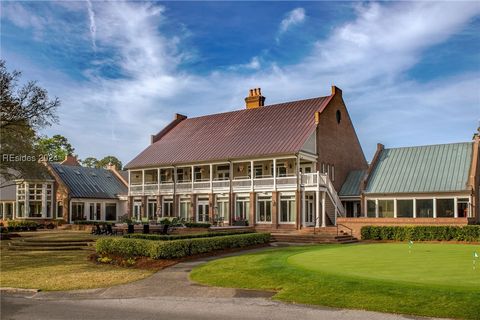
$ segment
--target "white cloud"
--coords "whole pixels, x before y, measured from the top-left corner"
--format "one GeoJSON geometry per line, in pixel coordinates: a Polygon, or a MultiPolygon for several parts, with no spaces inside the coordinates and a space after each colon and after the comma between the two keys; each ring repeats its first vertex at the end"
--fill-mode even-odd
{"type": "Polygon", "coordinates": [[[295,25],[297,25],[303,22],[304,22],[306,16],[305,15],[305,10],[302,8],[297,8],[287,13],[285,18],[281,21],[280,25],[279,32],[282,33],[286,32],[289,28],[295,25]]]}
{"type": "Polygon", "coordinates": [[[86,0],[87,5],[87,9],[90,23],[90,31],[92,42],[92,47],[95,52],[96,50],[96,31],[95,14],[93,10],[92,2],[90,0],[86,0]]]}
{"type": "MultiPolygon", "coordinates": [[[[93,68],[84,72],[91,78],[88,84],[60,83],[46,73],[44,77],[63,101],[60,115],[63,126],[49,129],[51,133],[60,131],[71,139],[81,157],[116,154],[126,163],[146,146],[150,135],[161,129],[171,118],[174,111],[192,116],[242,108],[243,100],[249,88],[260,87],[267,98],[267,104],[329,94],[329,86],[334,83],[343,89],[344,97],[367,156],[371,158],[376,142],[381,141],[389,145],[450,142],[454,140],[468,140],[472,131],[476,128],[479,112],[478,73],[472,73],[421,83],[406,78],[405,72],[421,61],[424,50],[453,36],[464,28],[472,18],[480,13],[480,5],[476,3],[425,2],[377,3],[356,6],[356,19],[335,28],[327,38],[316,43],[314,48],[299,64],[283,66],[254,57],[248,63],[221,70],[213,70],[209,75],[201,76],[178,70],[178,65],[192,53],[179,50],[180,38],[167,36],[159,31],[165,20],[164,7],[145,3],[103,2],[95,6],[96,44],[99,50],[111,49],[116,53],[108,60],[97,61],[93,68]],[[126,77],[118,79],[104,78],[97,70],[106,64],[120,71],[126,77]]],[[[286,23],[285,30],[292,26],[286,23]]]]}

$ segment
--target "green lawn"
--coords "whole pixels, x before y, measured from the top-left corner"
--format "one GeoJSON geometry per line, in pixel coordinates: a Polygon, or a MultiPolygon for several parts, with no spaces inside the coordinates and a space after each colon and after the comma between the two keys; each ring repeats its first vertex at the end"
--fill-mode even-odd
{"type": "Polygon", "coordinates": [[[480,246],[453,244],[427,244],[415,243],[410,253],[407,243],[390,243],[388,244],[331,245],[292,247],[275,249],[212,261],[193,270],[191,274],[191,279],[203,284],[218,286],[270,290],[278,291],[274,298],[285,301],[310,304],[429,316],[475,319],[480,319],[480,264],[474,271],[472,262],[473,250],[480,252],[480,246]]]}
{"type": "MultiPolygon", "coordinates": [[[[146,277],[152,274],[155,270],[128,269],[110,265],[98,265],[88,261],[88,256],[92,251],[83,250],[79,251],[17,251],[7,250],[8,242],[2,239],[0,251],[0,287],[31,288],[45,290],[65,290],[99,288],[135,281],[146,277]]],[[[25,233],[24,237],[32,237],[38,240],[60,240],[85,239],[92,238],[90,234],[79,232],[32,232],[25,233]]]]}

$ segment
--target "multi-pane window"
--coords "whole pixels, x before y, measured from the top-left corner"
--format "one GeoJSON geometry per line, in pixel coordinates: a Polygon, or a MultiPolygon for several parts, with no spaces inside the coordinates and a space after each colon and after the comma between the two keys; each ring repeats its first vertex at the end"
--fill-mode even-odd
{"type": "Polygon", "coordinates": [[[72,221],[81,220],[85,220],[84,211],[84,203],[82,202],[72,202],[71,207],[72,207],[72,211],[71,216],[72,221]]]}
{"type": "Polygon", "coordinates": [[[249,216],[250,208],[250,197],[248,196],[238,196],[236,197],[235,214],[235,220],[247,220],[249,216]]]}
{"type": "Polygon", "coordinates": [[[117,219],[117,207],[116,203],[106,203],[105,206],[105,220],[108,221],[116,221],[117,219]]]}
{"type": "Polygon", "coordinates": [[[376,204],[375,200],[367,200],[367,217],[376,217],[376,204]]]}
{"type": "Polygon", "coordinates": [[[278,164],[276,167],[276,173],[277,177],[283,177],[287,176],[287,166],[286,168],[285,164],[278,164]]]}
{"type": "Polygon", "coordinates": [[[149,220],[153,220],[155,217],[157,209],[157,204],[155,200],[149,200],[148,203],[148,218],[149,220]]]}
{"type": "Polygon", "coordinates": [[[180,198],[179,209],[179,217],[182,219],[188,220],[190,209],[191,204],[190,197],[182,197],[180,198]]]}
{"type": "Polygon", "coordinates": [[[455,211],[454,204],[454,199],[436,199],[436,216],[439,217],[454,217],[454,209],[455,211]]]}
{"type": "Polygon", "coordinates": [[[101,203],[90,203],[89,206],[89,220],[96,221],[101,220],[101,203]]]}
{"type": "Polygon", "coordinates": [[[416,217],[419,218],[432,218],[433,216],[433,199],[417,199],[416,202],[416,217]]]}
{"type": "Polygon", "coordinates": [[[280,222],[283,223],[290,223],[295,222],[296,218],[296,206],[295,195],[285,194],[281,194],[280,197],[280,222]]]}
{"type": "Polygon", "coordinates": [[[265,223],[273,221],[272,220],[272,196],[270,195],[261,195],[257,196],[257,203],[256,207],[257,215],[256,213],[257,218],[257,222],[261,222],[265,223]]]}
{"type": "Polygon", "coordinates": [[[228,180],[230,176],[230,169],[229,165],[220,165],[218,166],[217,167],[217,180],[228,180]]]}
{"type": "Polygon", "coordinates": [[[385,218],[393,218],[394,216],[394,200],[378,200],[378,217],[385,218]]]}
{"type": "Polygon", "coordinates": [[[160,176],[161,182],[165,183],[166,182],[172,182],[172,170],[170,169],[160,169],[160,176]]]}
{"type": "Polygon", "coordinates": [[[229,197],[222,197],[218,196],[216,206],[217,204],[217,212],[218,218],[223,219],[223,221],[228,221],[229,219],[229,197]]]}
{"type": "Polygon", "coordinates": [[[405,200],[397,200],[397,217],[400,218],[412,218],[413,216],[413,200],[409,199],[405,200]]]}
{"type": "Polygon", "coordinates": [[[254,165],[254,178],[261,178],[263,175],[263,167],[260,163],[260,165],[254,165]]]}
{"type": "Polygon", "coordinates": [[[56,214],[57,219],[59,218],[63,218],[63,206],[62,202],[57,202],[57,216],[56,214]]]}
{"type": "Polygon", "coordinates": [[[178,182],[186,182],[190,181],[189,175],[190,169],[188,168],[178,168],[177,171],[177,176],[178,182]]]}
{"type": "Polygon", "coordinates": [[[162,212],[163,216],[172,216],[173,214],[173,198],[164,198],[163,201],[163,208],[162,212]]]}

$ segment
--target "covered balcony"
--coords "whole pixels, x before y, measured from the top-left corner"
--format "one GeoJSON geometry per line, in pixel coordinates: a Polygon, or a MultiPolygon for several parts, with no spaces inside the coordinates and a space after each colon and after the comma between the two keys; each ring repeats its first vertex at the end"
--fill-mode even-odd
{"type": "Polygon", "coordinates": [[[203,164],[177,167],[137,170],[129,171],[130,183],[130,195],[150,195],[170,193],[185,193],[240,192],[284,190],[295,190],[299,187],[316,187],[327,183],[316,170],[315,162],[304,160],[298,161],[296,157],[286,158],[227,162],[210,164],[203,164]]]}

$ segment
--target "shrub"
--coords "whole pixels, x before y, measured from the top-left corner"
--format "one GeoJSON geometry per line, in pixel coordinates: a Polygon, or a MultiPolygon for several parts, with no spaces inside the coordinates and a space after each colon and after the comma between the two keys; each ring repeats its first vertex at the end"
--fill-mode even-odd
{"type": "Polygon", "coordinates": [[[202,223],[192,222],[188,222],[184,224],[184,225],[189,228],[208,228],[212,225],[209,223],[202,223]]]}
{"type": "Polygon", "coordinates": [[[143,239],[150,240],[161,240],[163,241],[185,239],[202,238],[218,237],[219,236],[234,235],[250,233],[255,232],[252,230],[240,230],[238,231],[226,231],[210,232],[206,232],[194,234],[189,234],[167,235],[163,235],[141,234],[129,234],[122,236],[125,238],[143,239]]]}
{"type": "Polygon", "coordinates": [[[164,259],[181,258],[187,256],[215,251],[224,249],[244,247],[260,244],[268,243],[270,240],[270,234],[266,233],[250,233],[246,234],[232,235],[205,238],[200,238],[184,239],[168,241],[149,241],[144,239],[124,238],[102,238],[96,241],[96,251],[100,254],[110,254],[119,255],[127,258],[138,256],[145,256],[154,259],[164,259]]]}
{"type": "Polygon", "coordinates": [[[361,236],[363,240],[388,240],[405,241],[409,240],[416,241],[457,241],[480,242],[480,226],[476,225],[469,225],[467,226],[364,226],[361,230],[361,236]]]}

